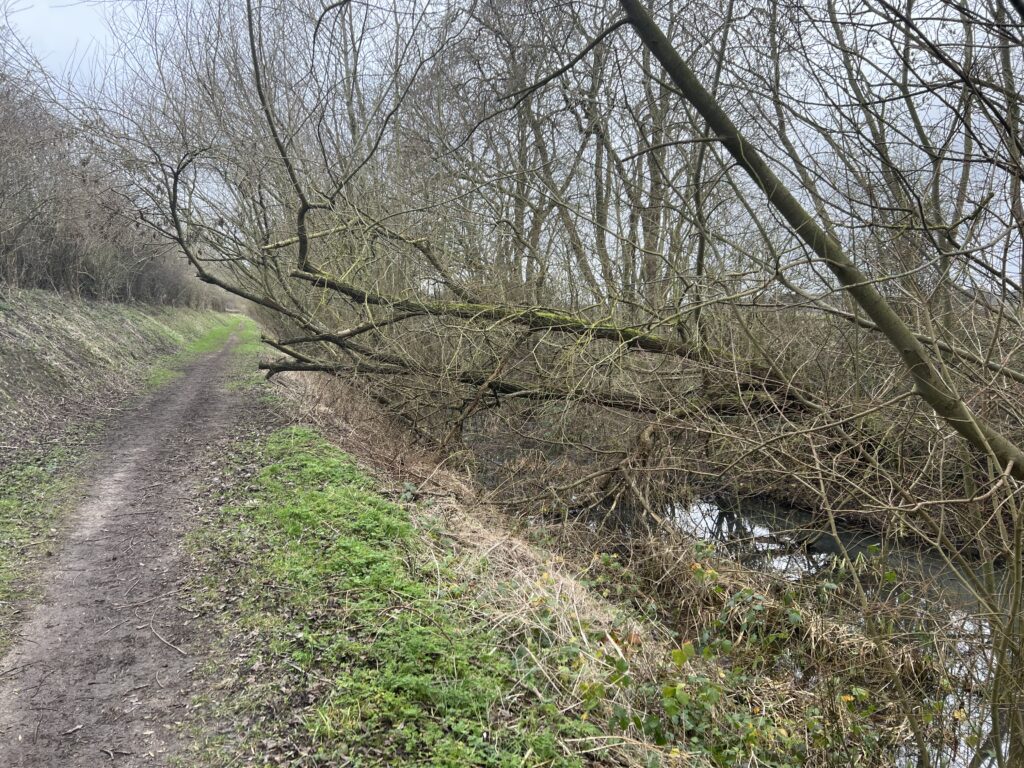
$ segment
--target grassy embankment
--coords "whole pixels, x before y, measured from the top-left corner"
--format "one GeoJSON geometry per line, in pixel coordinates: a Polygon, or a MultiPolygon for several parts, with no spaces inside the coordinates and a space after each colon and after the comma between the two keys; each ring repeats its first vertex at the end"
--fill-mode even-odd
{"type": "MultiPolygon", "coordinates": [[[[221,518],[195,538],[206,550],[208,605],[223,597],[226,584],[241,598],[234,608],[235,631],[260,641],[249,646],[240,666],[255,672],[265,666],[269,675],[251,677],[225,714],[231,722],[252,724],[239,748],[254,753],[257,763],[316,764],[502,765],[581,762],[560,760],[560,742],[575,741],[597,747],[597,730],[578,716],[568,716],[535,692],[545,686],[543,679],[518,679],[517,661],[502,647],[483,606],[473,604],[446,563],[427,558],[405,509],[381,497],[351,459],[307,429],[278,430],[264,442],[246,445],[236,459],[258,466],[239,505],[225,506],[221,518]]],[[[207,743],[206,759],[213,762],[226,753],[207,743]]]]}
{"type": "Polygon", "coordinates": [[[671,629],[659,620],[657,607],[638,611],[641,582],[606,552],[581,566],[454,511],[414,501],[413,487],[390,493],[359,469],[353,459],[308,428],[293,427],[243,441],[213,469],[219,502],[192,541],[202,584],[195,596],[197,610],[221,623],[222,650],[209,672],[209,688],[193,730],[199,744],[188,766],[586,766],[788,766],[849,764],[886,765],[897,759],[892,740],[907,736],[884,727],[893,714],[865,685],[870,653],[849,667],[863,641],[802,611],[784,596],[769,596],[713,568],[707,551],[689,569],[693,591],[704,595],[705,613],[671,629]],[[813,644],[846,656],[847,671],[829,680],[824,698],[795,686],[793,676],[813,644]]]}
{"type": "Polygon", "coordinates": [[[235,328],[251,336],[256,333],[252,323],[237,316],[195,310],[132,306],[82,301],[40,291],[18,291],[9,296],[0,310],[0,653],[6,648],[21,603],[33,593],[33,577],[40,562],[53,553],[64,518],[72,507],[92,446],[101,437],[107,418],[149,389],[175,378],[177,368],[221,345],[235,328]]]}

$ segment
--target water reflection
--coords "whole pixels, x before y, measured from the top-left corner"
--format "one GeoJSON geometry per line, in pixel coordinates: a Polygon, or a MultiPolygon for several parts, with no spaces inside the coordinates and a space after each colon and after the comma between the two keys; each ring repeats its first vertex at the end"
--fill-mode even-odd
{"type": "Polygon", "coordinates": [[[823,547],[824,532],[799,527],[765,514],[755,515],[746,507],[726,507],[710,501],[699,501],[692,504],[676,504],[671,507],[672,519],[680,529],[699,540],[718,544],[734,559],[750,568],[770,571],[794,581],[818,573],[832,565],[836,554],[835,548],[823,547]]]}
{"type": "Polygon", "coordinates": [[[925,607],[940,602],[969,614],[977,613],[977,599],[945,559],[920,544],[890,539],[837,521],[833,524],[807,513],[757,500],[729,501],[701,500],[693,503],[675,503],[669,509],[670,518],[681,530],[697,540],[714,544],[724,554],[750,568],[773,573],[791,581],[802,581],[822,576],[848,560],[853,563],[883,562],[887,578],[871,585],[873,597],[903,602],[918,600],[925,607]]]}
{"type": "MultiPolygon", "coordinates": [[[[995,760],[976,756],[977,750],[966,745],[990,732],[992,724],[984,699],[974,692],[985,687],[991,676],[991,627],[977,599],[945,559],[922,545],[885,538],[835,521],[835,525],[799,511],[754,501],[732,503],[704,500],[693,503],[674,503],[668,511],[675,526],[697,540],[715,545],[716,550],[749,568],[772,573],[792,582],[832,582],[853,564],[862,564],[860,583],[870,598],[880,602],[894,629],[909,637],[917,637],[920,651],[937,656],[954,686],[949,693],[939,693],[942,713],[963,713],[949,722],[949,739],[931,752],[931,764],[948,768],[995,765],[995,760]]],[[[908,765],[919,764],[913,749],[901,755],[898,762],[908,765]]]]}

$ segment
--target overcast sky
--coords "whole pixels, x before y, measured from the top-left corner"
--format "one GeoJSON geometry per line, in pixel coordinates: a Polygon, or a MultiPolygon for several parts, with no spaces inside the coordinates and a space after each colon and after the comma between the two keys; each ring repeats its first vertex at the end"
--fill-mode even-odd
{"type": "Polygon", "coordinates": [[[14,0],[10,5],[9,21],[18,31],[20,37],[30,44],[36,54],[53,73],[62,73],[71,62],[82,62],[80,69],[89,70],[88,62],[96,54],[101,54],[107,49],[107,36],[103,14],[112,7],[110,2],[77,2],[73,0],[14,0]]]}

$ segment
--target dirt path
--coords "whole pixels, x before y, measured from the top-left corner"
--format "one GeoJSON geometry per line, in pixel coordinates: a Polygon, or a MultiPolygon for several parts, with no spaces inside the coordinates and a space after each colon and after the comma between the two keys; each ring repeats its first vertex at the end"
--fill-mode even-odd
{"type": "Polygon", "coordinates": [[[195,505],[197,465],[243,417],[247,396],[226,386],[232,368],[234,339],[225,348],[192,364],[182,377],[155,393],[115,423],[66,534],[65,543],[46,578],[46,596],[30,613],[11,652],[0,663],[0,767],[5,768],[82,768],[114,764],[118,766],[165,765],[175,746],[174,723],[181,720],[188,702],[191,672],[202,661],[190,654],[197,630],[177,606],[176,593],[184,579],[179,547],[195,505]]]}

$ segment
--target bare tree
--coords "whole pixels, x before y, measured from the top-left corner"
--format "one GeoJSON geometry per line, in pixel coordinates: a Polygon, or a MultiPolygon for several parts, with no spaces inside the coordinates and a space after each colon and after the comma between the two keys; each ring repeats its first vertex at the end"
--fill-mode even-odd
{"type": "MultiPolygon", "coordinates": [[[[684,493],[757,495],[915,535],[955,562],[993,620],[991,731],[982,741],[1008,765],[1019,755],[1021,548],[1018,483],[1024,478],[1021,339],[1020,26],[1001,0],[976,4],[942,2],[665,4],[655,15],[639,0],[602,3],[329,3],[221,4],[147,5],[124,35],[137,44],[94,118],[102,157],[125,168],[125,192],[149,226],[183,252],[201,277],[261,306],[274,355],[267,372],[323,371],[345,379],[404,419],[422,438],[458,451],[505,498],[575,509],[591,505],[625,525],[649,528],[684,493]],[[969,560],[1014,563],[1009,587],[973,577],[969,560]]],[[[942,727],[917,715],[912,719],[925,763],[942,727]]]]}

